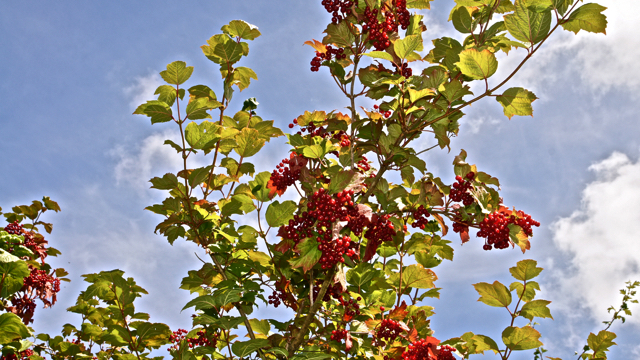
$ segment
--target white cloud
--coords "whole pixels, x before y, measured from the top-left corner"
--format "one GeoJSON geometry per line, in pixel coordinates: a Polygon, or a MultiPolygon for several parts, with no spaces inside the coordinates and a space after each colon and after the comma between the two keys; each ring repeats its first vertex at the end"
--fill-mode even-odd
{"type": "Polygon", "coordinates": [[[130,105],[133,110],[141,104],[146,103],[146,101],[157,98],[154,93],[158,86],[162,85],[164,83],[156,72],[149,75],[142,77],[136,77],[134,83],[124,89],[124,92],[127,97],[131,99],[130,105]]]}
{"type": "Polygon", "coordinates": [[[111,155],[119,159],[114,171],[115,177],[118,185],[125,183],[137,189],[148,189],[149,185],[148,180],[154,176],[161,176],[168,171],[175,172],[183,167],[181,158],[174,149],[167,145],[163,144],[166,139],[171,139],[175,141],[179,136],[177,132],[172,130],[165,130],[164,132],[154,133],[143,140],[136,149],[132,151],[127,149],[121,145],[116,147],[110,151],[111,155]]]}
{"type": "Polygon", "coordinates": [[[490,117],[478,116],[469,117],[469,118],[462,121],[463,125],[468,126],[471,134],[475,134],[479,133],[480,129],[483,125],[496,125],[501,123],[501,121],[495,118],[490,117]]]}
{"type": "MultiPolygon", "coordinates": [[[[556,307],[568,315],[575,314],[577,308],[585,308],[593,320],[604,321],[610,316],[606,310],[610,305],[619,306],[621,296],[618,291],[629,280],[640,280],[640,191],[640,162],[633,162],[624,154],[615,151],[610,157],[589,167],[598,177],[583,190],[581,208],[569,216],[556,221],[552,226],[554,241],[558,248],[570,255],[569,270],[558,270],[556,275],[560,285],[551,291],[556,302],[556,307]]],[[[630,321],[640,324],[640,318],[631,316],[630,321]]]]}

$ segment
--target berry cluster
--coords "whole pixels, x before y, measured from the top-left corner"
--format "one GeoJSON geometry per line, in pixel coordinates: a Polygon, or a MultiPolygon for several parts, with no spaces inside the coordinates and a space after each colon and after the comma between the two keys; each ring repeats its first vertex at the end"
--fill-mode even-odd
{"type": "Polygon", "coordinates": [[[307,159],[292,152],[289,159],[283,159],[276,167],[276,168],[272,173],[270,179],[272,185],[280,192],[286,191],[287,187],[292,185],[300,178],[302,166],[306,165],[307,159]]]}
{"type": "Polygon", "coordinates": [[[13,353],[0,356],[0,360],[28,360],[30,356],[34,355],[34,354],[33,350],[29,349],[27,349],[17,354],[13,353]]]}
{"type": "MultiPolygon", "coordinates": [[[[343,292],[342,284],[336,283],[329,286],[322,300],[322,301],[327,302],[332,298],[338,300],[342,299],[344,301],[342,296],[343,292]]],[[[322,281],[317,279],[313,289],[313,298],[316,299],[321,289],[322,281]]]]}
{"type": "Polygon", "coordinates": [[[347,56],[347,54],[344,54],[344,48],[334,48],[330,45],[326,45],[326,52],[322,53],[323,52],[316,51],[315,57],[311,60],[311,71],[315,72],[319,71],[322,61],[331,61],[332,58],[335,58],[337,60],[345,59],[347,56]]]}
{"type": "Polygon", "coordinates": [[[388,110],[389,111],[386,111],[382,112],[377,104],[374,104],[373,107],[375,111],[380,111],[380,114],[387,118],[391,116],[392,112],[388,110]]]}
{"type": "Polygon", "coordinates": [[[28,324],[33,322],[33,317],[36,306],[34,299],[30,297],[25,293],[21,297],[16,293],[10,300],[12,305],[5,308],[12,312],[22,319],[23,324],[28,324]]]}
{"type": "Polygon", "coordinates": [[[358,161],[356,165],[362,172],[366,172],[370,170],[371,168],[371,167],[366,157],[362,156],[362,159],[358,161]]]}
{"type": "Polygon", "coordinates": [[[483,247],[484,250],[499,249],[504,249],[509,247],[510,242],[509,233],[510,231],[509,224],[514,224],[520,226],[528,237],[532,235],[532,231],[531,226],[539,226],[540,223],[532,219],[531,216],[521,211],[517,212],[518,217],[512,214],[508,215],[503,212],[496,212],[488,215],[479,225],[480,229],[477,234],[478,237],[486,238],[486,243],[483,247]]]}
{"type": "Polygon", "coordinates": [[[43,264],[46,257],[47,253],[45,246],[48,242],[41,237],[37,241],[33,233],[24,230],[22,225],[15,221],[15,222],[8,224],[4,229],[7,233],[15,235],[22,235],[24,238],[24,242],[22,245],[26,247],[34,253],[36,259],[40,259],[43,264]]]}
{"type": "Polygon", "coordinates": [[[399,66],[394,63],[393,64],[396,68],[395,74],[399,74],[406,78],[412,76],[412,69],[408,67],[408,63],[404,63],[400,66],[399,66]]]}
{"type": "Polygon", "coordinates": [[[324,6],[326,11],[332,14],[332,23],[336,24],[346,18],[351,11],[351,9],[354,4],[357,6],[358,4],[358,0],[323,0],[321,4],[324,6]]]}
{"type": "Polygon", "coordinates": [[[390,217],[389,213],[384,215],[377,216],[375,220],[369,225],[365,237],[371,242],[377,243],[379,244],[383,242],[391,241],[392,237],[396,235],[396,232],[392,223],[388,220],[390,217]]]}
{"type": "Polygon", "coordinates": [[[360,305],[353,299],[346,300],[341,296],[337,299],[344,308],[343,320],[345,321],[349,321],[355,317],[360,315],[361,314],[360,309],[360,305]]]}
{"type": "Polygon", "coordinates": [[[268,303],[276,308],[284,301],[286,301],[287,296],[286,295],[283,291],[277,290],[276,289],[268,298],[268,303]]]}
{"type": "Polygon", "coordinates": [[[27,293],[31,293],[35,292],[43,302],[45,308],[49,307],[56,302],[56,295],[60,290],[60,280],[49,274],[45,271],[32,268],[29,276],[25,278],[21,291],[27,293]],[[51,302],[48,298],[52,298],[51,302]]]}
{"type": "Polygon", "coordinates": [[[371,9],[367,6],[364,12],[365,22],[362,26],[362,33],[369,33],[369,38],[376,50],[381,51],[390,46],[389,33],[398,32],[399,26],[406,30],[410,23],[410,14],[406,7],[406,0],[396,0],[393,5],[395,5],[395,9],[385,8],[380,9],[380,13],[384,19],[380,23],[378,19],[378,9],[371,9]]]}
{"type": "Polygon", "coordinates": [[[323,269],[329,269],[339,262],[344,262],[343,255],[351,256],[355,255],[355,251],[352,247],[352,242],[350,236],[345,235],[334,240],[326,240],[328,232],[326,232],[324,236],[317,239],[319,243],[318,248],[322,253],[320,260],[319,260],[323,269]]]}
{"type": "MultiPolygon", "coordinates": [[[[197,337],[193,338],[186,338],[187,343],[190,349],[198,346],[215,347],[217,344],[217,335],[208,336],[206,330],[201,330],[196,333],[197,337]]],[[[183,329],[179,329],[176,331],[174,331],[170,337],[170,340],[173,345],[167,349],[169,351],[178,350],[181,341],[185,339],[188,330],[183,329]]]]}
{"type": "Polygon", "coordinates": [[[440,341],[430,341],[426,339],[419,339],[410,344],[401,355],[404,360],[440,360],[439,357],[435,356],[437,343],[440,341]]]}
{"type": "Polygon", "coordinates": [[[452,354],[455,350],[456,349],[452,347],[447,345],[444,345],[440,347],[437,357],[438,360],[456,360],[456,359],[452,354]]]}
{"type": "Polygon", "coordinates": [[[460,233],[469,232],[469,226],[466,224],[461,222],[455,221],[453,224],[453,231],[456,233],[460,233]]]}
{"type": "Polygon", "coordinates": [[[460,175],[456,176],[456,182],[452,184],[450,195],[451,200],[458,202],[462,202],[466,206],[471,205],[474,201],[472,195],[468,192],[472,187],[472,182],[475,176],[474,172],[469,172],[463,179],[460,175]]]}
{"type": "Polygon", "coordinates": [[[418,228],[418,227],[423,230],[429,222],[427,218],[431,215],[423,205],[419,205],[421,206],[419,207],[413,211],[412,215],[414,219],[414,223],[413,221],[412,226],[414,228],[418,228]]]}
{"type": "Polygon", "coordinates": [[[384,340],[387,342],[392,342],[399,336],[402,331],[400,324],[396,321],[391,319],[383,319],[379,325],[374,338],[378,339],[379,344],[374,345],[382,346],[386,345],[381,341],[384,340]]]}
{"type": "Polygon", "coordinates": [[[346,339],[347,335],[347,330],[345,329],[340,329],[336,330],[332,330],[331,340],[340,341],[346,339]]]}

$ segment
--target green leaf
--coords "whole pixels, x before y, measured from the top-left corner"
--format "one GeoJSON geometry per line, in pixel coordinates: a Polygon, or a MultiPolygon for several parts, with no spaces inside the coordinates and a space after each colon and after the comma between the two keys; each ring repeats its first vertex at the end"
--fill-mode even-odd
{"type": "Polygon", "coordinates": [[[468,7],[461,6],[456,9],[451,15],[451,19],[453,23],[454,28],[458,31],[462,33],[472,33],[475,27],[471,16],[467,8],[468,7]]]}
{"type": "Polygon", "coordinates": [[[173,120],[172,111],[168,104],[157,100],[153,100],[139,106],[133,114],[142,114],[147,116],[151,118],[151,124],[167,122],[173,120]]]}
{"type": "Polygon", "coordinates": [[[232,84],[237,85],[240,91],[241,91],[247,88],[250,84],[251,79],[258,80],[257,74],[251,69],[246,67],[239,67],[235,69],[234,68],[232,84]]]}
{"type": "Polygon", "coordinates": [[[160,72],[161,77],[168,83],[175,85],[179,85],[183,83],[189,79],[192,73],[194,68],[192,66],[186,67],[186,63],[182,61],[176,61],[167,65],[167,70],[160,72]]]}
{"type": "Polygon", "coordinates": [[[534,299],[536,292],[536,290],[540,290],[539,284],[534,281],[530,281],[526,283],[526,289],[523,283],[517,282],[513,282],[510,286],[510,291],[516,290],[516,295],[524,301],[528,302],[534,299]]]}
{"type": "Polygon", "coordinates": [[[426,289],[435,287],[434,282],[437,278],[434,272],[429,269],[425,269],[422,265],[416,264],[411,265],[403,269],[402,276],[402,280],[403,288],[411,287],[412,288],[426,289]]]}
{"type": "Polygon", "coordinates": [[[211,115],[206,112],[208,111],[222,106],[222,104],[217,101],[209,99],[205,97],[197,98],[190,101],[187,106],[186,110],[187,114],[187,118],[193,120],[198,120],[207,118],[211,118],[211,115]]]}
{"type": "Polygon", "coordinates": [[[544,39],[548,34],[550,30],[552,14],[550,9],[539,14],[527,8],[528,4],[527,0],[515,0],[516,11],[512,14],[504,15],[505,24],[508,31],[515,39],[533,44],[536,44],[544,39]]]}
{"type": "Polygon", "coordinates": [[[188,89],[189,93],[191,97],[199,98],[201,97],[206,98],[210,100],[217,100],[217,98],[213,90],[208,87],[209,86],[203,85],[195,85],[188,89]]]}
{"type": "Polygon", "coordinates": [[[406,7],[409,9],[430,9],[430,1],[433,1],[431,0],[407,0],[406,3],[406,7]]]}
{"type": "MultiPolygon", "coordinates": [[[[160,85],[156,90],[154,94],[159,95],[158,100],[166,103],[170,106],[173,105],[177,96],[177,92],[175,88],[169,85],[160,85]]],[[[183,97],[184,95],[184,89],[180,89],[183,97]]]]}
{"type": "Polygon", "coordinates": [[[508,288],[496,280],[493,284],[485,283],[484,282],[475,284],[473,285],[476,290],[480,295],[480,297],[478,300],[490,306],[497,307],[506,307],[510,305],[512,301],[511,293],[508,288]]]}
{"type": "Polygon", "coordinates": [[[228,25],[224,25],[221,29],[224,33],[229,35],[232,37],[239,37],[246,40],[253,40],[261,35],[261,34],[257,27],[242,20],[232,20],[228,25]]]}
{"type": "Polygon", "coordinates": [[[172,190],[178,186],[178,180],[175,175],[171,173],[167,173],[161,178],[155,177],[150,180],[152,184],[151,188],[162,190],[172,190]]]}
{"type": "Polygon", "coordinates": [[[324,37],[322,42],[325,44],[334,44],[339,47],[347,47],[351,46],[355,39],[354,35],[349,27],[352,26],[348,21],[343,21],[337,24],[329,24],[326,29],[324,33],[328,34],[324,37]]]}
{"type": "Polygon", "coordinates": [[[609,347],[617,344],[613,341],[616,337],[616,334],[605,330],[602,330],[596,335],[592,333],[588,336],[587,343],[590,349],[593,350],[593,358],[606,358],[606,351],[609,351],[609,347]]]}
{"type": "Polygon", "coordinates": [[[482,353],[487,350],[492,350],[496,355],[499,350],[497,343],[491,338],[487,336],[478,334],[473,336],[472,340],[474,344],[476,353],[482,353]]]}
{"type": "Polygon", "coordinates": [[[157,348],[170,342],[169,339],[172,333],[170,329],[166,324],[160,323],[153,323],[143,322],[136,326],[136,332],[138,337],[138,341],[142,342],[146,347],[157,348]]]}
{"type": "Polygon", "coordinates": [[[270,324],[268,320],[264,319],[261,320],[257,319],[250,319],[249,322],[250,323],[253,330],[263,335],[269,335],[270,328],[270,324]]]}
{"type": "Polygon", "coordinates": [[[234,150],[241,156],[245,158],[250,157],[258,153],[265,143],[265,140],[260,137],[260,134],[257,130],[249,128],[243,128],[241,132],[236,135],[236,141],[238,146],[234,150]]]}
{"type": "Polygon", "coordinates": [[[242,298],[242,291],[237,289],[225,289],[223,290],[216,291],[213,296],[215,297],[215,303],[216,307],[221,307],[240,301],[242,298]]]}
{"type": "Polygon", "coordinates": [[[544,344],[538,340],[541,335],[538,331],[531,327],[526,326],[521,328],[515,327],[508,327],[503,331],[502,336],[503,341],[509,350],[528,350],[540,347],[544,344]]]}
{"type": "Polygon", "coordinates": [[[185,129],[185,138],[187,142],[192,148],[205,150],[213,148],[221,137],[219,133],[220,129],[220,126],[212,122],[204,121],[202,123],[198,124],[194,122],[190,122],[185,129]]]}
{"type": "Polygon", "coordinates": [[[523,88],[515,87],[506,90],[503,94],[496,97],[496,99],[503,107],[504,114],[510,119],[515,115],[524,116],[532,115],[533,111],[531,103],[538,98],[533,93],[523,88]]]}
{"type": "Polygon", "coordinates": [[[46,209],[51,210],[57,212],[61,211],[60,207],[57,202],[51,200],[49,197],[45,196],[44,198],[43,196],[43,201],[46,208],[46,209]]]}
{"type": "Polygon", "coordinates": [[[279,227],[284,225],[288,223],[291,218],[292,220],[294,212],[297,210],[297,205],[294,201],[288,200],[281,203],[277,201],[272,202],[267,209],[265,216],[267,222],[269,226],[274,227],[279,227]]]}
{"type": "Polygon", "coordinates": [[[444,89],[441,92],[449,102],[453,102],[460,99],[464,96],[473,94],[469,89],[468,85],[464,85],[457,79],[455,79],[450,82],[443,85],[444,89]]]}
{"type": "Polygon", "coordinates": [[[522,281],[527,281],[532,279],[538,276],[544,268],[537,267],[537,261],[529,259],[519,261],[516,266],[509,269],[510,272],[515,279],[522,281]]]}
{"type": "Polygon", "coordinates": [[[417,50],[419,51],[422,46],[422,37],[419,35],[408,35],[403,38],[398,40],[393,44],[395,53],[399,58],[404,59],[409,58],[412,53],[417,50]]]}
{"type": "Polygon", "coordinates": [[[571,13],[568,20],[562,23],[562,27],[566,30],[571,31],[577,34],[581,29],[589,32],[606,34],[606,29],[607,23],[606,16],[601,12],[608,8],[595,3],[589,3],[581,6],[571,13]]]}
{"type": "Polygon", "coordinates": [[[258,201],[266,202],[271,200],[275,196],[275,192],[271,193],[271,190],[267,186],[270,179],[271,173],[266,171],[260,173],[255,176],[254,180],[250,181],[249,183],[252,193],[258,201]]]}
{"type": "Polygon", "coordinates": [[[228,41],[221,44],[217,44],[213,50],[213,54],[222,60],[222,62],[228,64],[232,64],[238,61],[243,55],[242,46],[234,41],[228,41]]]}
{"type": "Polygon", "coordinates": [[[28,329],[24,324],[20,318],[16,315],[12,313],[5,313],[0,315],[0,345],[4,345],[14,341],[14,340],[27,338],[31,335],[28,329]]]}
{"type": "Polygon", "coordinates": [[[560,15],[564,15],[570,6],[573,4],[574,0],[552,0],[553,4],[553,8],[557,10],[560,15]]]}
{"type": "Polygon", "coordinates": [[[315,238],[306,238],[298,244],[296,249],[300,254],[299,256],[289,260],[292,268],[297,268],[302,267],[304,272],[305,272],[312,268],[318,262],[321,257],[322,253],[318,248],[319,244],[315,238]]]}
{"type": "Polygon", "coordinates": [[[495,55],[488,50],[479,51],[475,49],[468,49],[463,51],[459,55],[461,61],[455,64],[458,66],[463,74],[474,79],[485,79],[490,77],[496,72],[498,65],[495,55]]]}
{"type": "Polygon", "coordinates": [[[388,61],[393,62],[394,60],[393,56],[389,53],[384,51],[372,51],[368,53],[363,54],[372,58],[374,58],[388,60],[388,61]]]}
{"type": "Polygon", "coordinates": [[[315,159],[317,159],[321,158],[326,154],[323,147],[319,144],[315,144],[315,145],[308,146],[303,149],[303,155],[308,158],[315,159]]]}
{"type": "Polygon", "coordinates": [[[520,315],[529,320],[532,321],[534,317],[547,318],[553,318],[547,305],[551,303],[551,301],[543,300],[534,300],[525,304],[520,311],[520,315]]]}
{"type": "Polygon", "coordinates": [[[334,194],[339,192],[343,190],[350,184],[352,180],[354,175],[354,171],[341,171],[331,177],[331,181],[328,190],[329,194],[334,194]]]}
{"type": "Polygon", "coordinates": [[[248,356],[259,349],[265,347],[270,346],[269,340],[265,339],[254,339],[247,341],[243,342],[237,341],[232,345],[232,351],[237,357],[243,358],[248,356]]]}
{"type": "Polygon", "coordinates": [[[181,311],[189,308],[195,306],[195,310],[208,309],[216,307],[217,305],[216,297],[212,295],[203,295],[195,298],[190,301],[183,307],[181,311]]]}

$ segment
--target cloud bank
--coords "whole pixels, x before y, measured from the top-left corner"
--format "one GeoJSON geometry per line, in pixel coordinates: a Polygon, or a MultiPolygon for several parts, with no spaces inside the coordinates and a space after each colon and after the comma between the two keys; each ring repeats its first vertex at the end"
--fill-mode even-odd
{"type": "MultiPolygon", "coordinates": [[[[555,305],[568,314],[575,313],[577,308],[586,308],[593,320],[602,321],[610,317],[606,310],[611,305],[620,306],[621,297],[618,290],[624,287],[624,283],[629,280],[640,280],[640,200],[640,161],[634,162],[626,155],[615,151],[610,157],[589,167],[596,175],[596,179],[587,185],[582,194],[582,207],[567,217],[558,220],[552,225],[553,239],[559,249],[570,256],[568,272],[560,271],[557,276],[560,285],[554,298],[561,300],[555,305]]],[[[640,324],[640,317],[630,317],[629,321],[640,324]]]]}

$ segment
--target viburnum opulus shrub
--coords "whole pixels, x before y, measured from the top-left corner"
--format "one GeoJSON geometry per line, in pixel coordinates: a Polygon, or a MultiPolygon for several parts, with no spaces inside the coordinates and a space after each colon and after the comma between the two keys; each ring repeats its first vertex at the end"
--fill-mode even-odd
{"type": "MultiPolygon", "coordinates": [[[[34,357],[139,359],[151,357],[151,350],[167,345],[170,356],[180,359],[317,359],[334,358],[428,360],[447,360],[490,352],[506,360],[515,351],[531,350],[537,358],[543,354],[541,335],[533,326],[535,318],[551,318],[548,301],[535,298],[539,286],[535,279],[542,271],[534,260],[522,260],[508,270],[515,279],[508,287],[498,282],[474,284],[482,303],[507,309],[510,318],[499,340],[466,331],[461,323],[460,338],[436,339],[429,323],[434,307],[422,305],[425,298],[438,297],[436,268],[443,260],[454,261],[454,252],[448,234],[487,250],[529,250],[534,228],[541,225],[523,211],[507,206],[499,195],[499,180],[468,163],[464,149],[453,160],[454,183],[448,184],[428,169],[422,157],[426,151],[446,150],[458,134],[463,108],[484,98],[497,100],[507,117],[531,115],[535,94],[523,88],[504,86],[556,30],[605,32],[606,22],[601,5],[562,0],[457,0],[449,16],[455,29],[466,36],[462,41],[447,37],[425,41],[426,29],[422,13],[429,8],[429,0],[322,0],[331,17],[322,40],[306,41],[314,50],[310,71],[334,78],[338,91],[345,95],[344,111],[309,110],[290,121],[278,119],[290,133],[286,134],[272,120],[261,119],[256,99],[248,99],[233,110],[232,98],[258,78],[255,72],[239,63],[249,52],[249,43],[262,35],[257,27],[240,20],[231,21],[201,47],[205,57],[219,66],[224,85],[218,93],[206,85],[186,84],[195,69],[181,61],[172,62],[160,74],[166,83],[156,89],[157,98],[139,106],[134,114],[149,116],[151,123],[177,126],[181,138],[165,141],[183,160],[183,168],[150,180],[153,188],[167,192],[164,202],[146,208],[164,218],[155,229],[172,243],[182,238],[205,250],[209,257],[199,269],[190,270],[179,287],[197,295],[183,308],[193,312],[193,329],[171,331],[166,325],[149,322],[149,314],[135,312],[133,301],[146,292],[119,270],[84,275],[89,285],[69,311],[83,315],[81,326],[65,325],[62,336],[38,335],[34,357]],[[281,160],[273,170],[258,172],[251,160],[273,138],[287,136],[288,150],[271,156],[281,160]],[[523,58],[519,66],[503,78],[495,79],[499,51],[523,58]],[[288,307],[292,317],[271,319],[272,308],[288,307]],[[193,155],[204,154],[209,166],[192,167],[193,155]],[[434,146],[423,149],[417,140],[433,136],[434,146]],[[280,199],[287,192],[298,195],[298,201],[280,199]],[[376,102],[371,108],[363,107],[365,97],[376,102]],[[481,84],[475,94],[470,90],[472,81],[481,84]]],[[[604,358],[615,335],[607,330],[589,336],[583,358],[604,358]]],[[[622,307],[615,312],[609,326],[634,298],[636,283],[628,283],[622,307]]]]}

